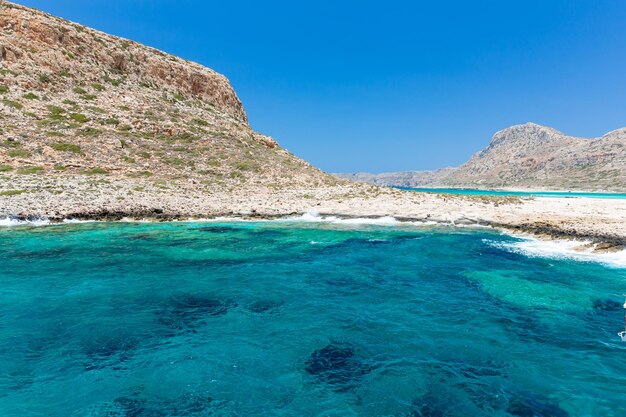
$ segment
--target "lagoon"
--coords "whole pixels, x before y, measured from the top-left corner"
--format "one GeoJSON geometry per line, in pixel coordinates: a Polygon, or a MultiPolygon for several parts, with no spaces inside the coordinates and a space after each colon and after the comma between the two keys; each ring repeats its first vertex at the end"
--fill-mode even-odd
{"type": "Polygon", "coordinates": [[[515,191],[495,190],[473,189],[451,188],[423,188],[401,187],[394,187],[401,189],[422,192],[444,194],[467,195],[501,196],[534,197],[570,198],[591,198],[614,199],[626,199],[626,193],[613,193],[591,192],[565,191],[561,192],[551,191],[515,191]]]}

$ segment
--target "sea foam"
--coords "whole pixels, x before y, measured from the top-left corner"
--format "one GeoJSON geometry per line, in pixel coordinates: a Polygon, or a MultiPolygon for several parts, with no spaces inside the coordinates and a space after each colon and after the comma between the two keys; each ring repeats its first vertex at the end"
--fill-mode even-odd
{"type": "Polygon", "coordinates": [[[514,235],[520,241],[510,242],[501,242],[484,240],[491,245],[514,253],[518,253],[530,257],[534,257],[558,259],[566,259],[589,262],[598,262],[610,266],[622,268],[626,268],[626,250],[622,250],[613,252],[598,252],[593,250],[593,245],[588,241],[556,240],[544,240],[528,236],[514,235]]]}
{"type": "Polygon", "coordinates": [[[50,224],[50,221],[46,219],[42,219],[22,220],[11,217],[6,217],[0,220],[0,227],[28,226],[41,226],[50,224]]]}
{"type": "Polygon", "coordinates": [[[344,224],[345,225],[370,225],[391,226],[398,225],[400,222],[392,216],[387,216],[367,218],[362,218],[358,217],[352,218],[343,218],[335,216],[323,216],[316,212],[307,212],[299,216],[289,217],[280,220],[285,221],[295,221],[319,223],[344,224]]]}

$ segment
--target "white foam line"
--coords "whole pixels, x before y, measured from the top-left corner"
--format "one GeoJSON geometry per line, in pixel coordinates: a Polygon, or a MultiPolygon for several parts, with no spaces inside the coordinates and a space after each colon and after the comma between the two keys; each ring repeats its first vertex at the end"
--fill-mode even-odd
{"type": "Polygon", "coordinates": [[[544,240],[528,236],[510,234],[520,240],[516,242],[498,242],[486,240],[490,245],[515,253],[518,253],[530,257],[534,257],[558,259],[567,259],[588,262],[596,262],[615,267],[626,268],[626,250],[622,250],[614,252],[594,252],[592,243],[588,241],[554,240],[544,240]],[[591,247],[587,247],[584,245],[591,245],[591,247]]]}
{"type": "Polygon", "coordinates": [[[89,223],[98,222],[95,220],[83,220],[79,219],[69,218],[70,219],[65,219],[64,218],[63,223],[68,224],[76,224],[89,223]]]}
{"type": "Polygon", "coordinates": [[[21,220],[13,218],[7,217],[0,220],[0,227],[7,227],[24,226],[28,225],[29,226],[42,226],[50,224],[50,221],[46,219],[21,220]]]}

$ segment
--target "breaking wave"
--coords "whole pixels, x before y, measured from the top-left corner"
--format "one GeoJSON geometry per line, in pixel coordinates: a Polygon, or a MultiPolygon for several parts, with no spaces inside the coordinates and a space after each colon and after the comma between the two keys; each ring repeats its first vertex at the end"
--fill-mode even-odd
{"type": "Polygon", "coordinates": [[[4,227],[27,226],[41,226],[50,224],[50,221],[47,219],[36,219],[22,220],[11,217],[6,217],[0,220],[0,227],[4,227]]]}
{"type": "Polygon", "coordinates": [[[530,257],[577,260],[575,261],[598,262],[610,266],[622,268],[626,268],[626,250],[622,250],[611,252],[604,252],[594,251],[595,245],[588,241],[556,240],[544,240],[528,236],[523,236],[512,234],[520,241],[510,242],[503,242],[499,241],[485,240],[491,246],[506,250],[513,253],[518,253],[530,257]]]}

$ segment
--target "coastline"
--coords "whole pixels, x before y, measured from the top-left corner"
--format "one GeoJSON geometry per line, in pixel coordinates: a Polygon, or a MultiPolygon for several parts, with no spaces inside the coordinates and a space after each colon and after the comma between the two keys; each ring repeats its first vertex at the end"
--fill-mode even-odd
{"type": "Polygon", "coordinates": [[[472,224],[468,222],[457,223],[441,222],[424,219],[369,216],[364,217],[311,212],[271,216],[253,213],[244,214],[238,213],[227,213],[209,218],[194,218],[151,214],[134,217],[124,216],[124,213],[109,213],[104,217],[97,215],[66,219],[0,219],[0,229],[18,227],[42,227],[60,225],[92,223],[201,223],[276,222],[290,225],[307,224],[323,224],[357,228],[370,226],[407,228],[414,230],[431,228],[448,230],[452,229],[488,230],[515,238],[515,242],[500,242],[495,239],[488,242],[495,247],[514,253],[519,253],[529,257],[560,259],[569,259],[577,261],[600,263],[611,267],[626,268],[626,244],[619,242],[598,236],[593,238],[565,235],[556,230],[549,234],[545,230],[514,228],[493,224],[472,224]]]}
{"type": "Polygon", "coordinates": [[[525,198],[494,196],[449,195],[417,192],[357,183],[341,182],[334,186],[296,187],[268,187],[261,184],[242,183],[226,189],[222,186],[201,185],[193,181],[171,181],[167,187],[150,180],[109,177],[95,181],[91,178],[61,176],[41,178],[27,178],[10,176],[4,181],[0,195],[0,217],[24,220],[46,219],[52,222],[61,222],[66,219],[116,221],[129,218],[156,221],[190,220],[229,217],[257,220],[274,219],[313,213],[347,219],[392,217],[398,221],[429,222],[445,225],[474,225],[489,226],[515,233],[526,233],[540,238],[590,241],[606,250],[616,250],[626,247],[626,200],[613,199],[525,198]],[[22,189],[22,193],[7,195],[6,190],[22,189]]]}

